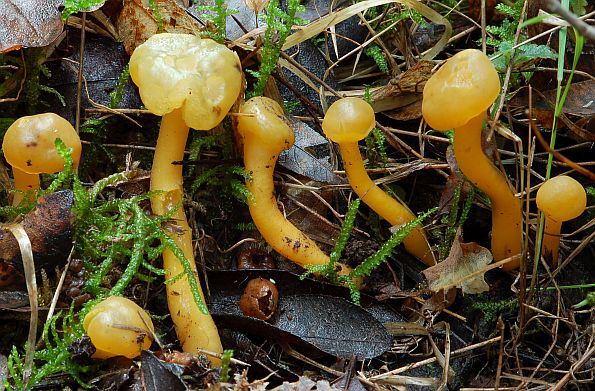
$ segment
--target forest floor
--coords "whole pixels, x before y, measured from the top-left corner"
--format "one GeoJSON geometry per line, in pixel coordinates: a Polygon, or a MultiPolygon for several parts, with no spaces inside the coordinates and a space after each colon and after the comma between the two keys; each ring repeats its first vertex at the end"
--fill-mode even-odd
{"type": "MultiPolygon", "coordinates": [[[[205,0],[192,4],[170,0],[78,1],[22,0],[18,18],[9,25],[7,14],[18,12],[14,0],[0,0],[0,119],[2,135],[19,117],[54,112],[73,124],[82,141],[80,165],[73,170],[68,148],[59,148],[66,171],[41,175],[42,190],[17,206],[0,207],[4,223],[0,235],[0,389],[183,390],[187,389],[282,390],[592,390],[595,383],[595,76],[594,5],[581,0],[570,1],[570,17],[556,1],[455,1],[205,0]],[[153,34],[163,32],[210,36],[239,56],[243,88],[223,121],[208,131],[191,131],[185,151],[172,163],[183,171],[184,185],[179,204],[163,216],[156,208],[151,169],[161,118],[149,112],[129,74],[130,54],[153,34]],[[274,208],[320,247],[321,254],[352,269],[341,277],[332,266],[308,274],[266,243],[271,240],[247,208],[266,185],[256,184],[255,170],[245,168],[241,122],[255,115],[243,111],[249,97],[263,95],[277,102],[284,110],[285,122],[295,135],[295,145],[280,154],[274,172],[274,208]],[[457,162],[457,131],[435,131],[422,117],[423,88],[444,62],[469,48],[485,52],[499,77],[500,91],[480,110],[489,112],[473,162],[457,162]],[[343,97],[363,98],[374,110],[376,124],[358,146],[367,173],[389,201],[370,207],[364,191],[361,204],[347,179],[344,148],[326,139],[322,121],[332,103],[343,97]],[[116,328],[134,334],[135,358],[92,359],[98,345],[86,319],[107,296],[125,296],[147,311],[155,328],[120,320],[116,328]],[[199,282],[225,351],[182,353],[181,341],[193,333],[175,330],[167,301],[179,280],[199,282]],[[546,218],[536,205],[536,193],[548,179],[565,175],[585,191],[586,208],[562,224],[560,234],[544,235],[546,218]],[[468,167],[481,166],[482,159],[490,160],[518,209],[520,221],[506,226],[521,254],[501,257],[495,247],[492,211],[499,207],[490,188],[498,179],[475,178],[468,167]],[[378,210],[394,212],[392,201],[417,215],[432,254],[423,263],[401,243],[416,224],[388,223],[378,210]],[[163,249],[176,249],[185,230],[178,211],[185,210],[193,240],[189,248],[198,266],[198,281],[181,266],[174,275],[162,263],[163,249]],[[561,243],[557,262],[540,248],[549,248],[552,238],[561,243]]],[[[2,206],[13,203],[14,176],[6,151],[0,170],[2,206]]],[[[475,98],[454,97],[443,101],[456,109],[444,117],[458,117],[475,98]]],[[[185,309],[198,312],[198,291],[191,286],[185,309]]],[[[580,205],[579,201],[559,201],[554,210],[580,205]]],[[[278,213],[272,210],[263,220],[272,227],[278,213]]],[[[481,98],[488,94],[487,84],[478,86],[481,98]]],[[[308,243],[301,235],[293,250],[308,243]]]]}

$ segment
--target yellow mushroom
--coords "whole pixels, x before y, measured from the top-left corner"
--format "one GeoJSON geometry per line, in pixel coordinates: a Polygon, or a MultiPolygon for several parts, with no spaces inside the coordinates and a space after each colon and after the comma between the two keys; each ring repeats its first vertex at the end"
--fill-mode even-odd
{"type": "Polygon", "coordinates": [[[117,356],[124,356],[130,358],[138,357],[142,351],[149,348],[153,340],[154,326],[149,316],[142,308],[132,301],[123,297],[112,296],[95,305],[83,320],[83,327],[96,349],[92,357],[98,359],[105,359],[117,356]]]}
{"type": "MultiPolygon", "coordinates": [[[[254,97],[245,102],[240,109],[237,129],[243,139],[244,147],[244,166],[253,178],[245,183],[253,196],[248,202],[250,213],[257,228],[269,245],[277,252],[300,266],[325,264],[329,262],[329,258],[317,245],[313,240],[308,237],[284,217],[278,208],[274,192],[273,173],[279,154],[293,145],[294,141],[294,134],[284,115],[282,108],[274,100],[264,97],[254,97]]],[[[350,273],[350,268],[339,263],[340,274],[346,274],[350,273]]]]}
{"type": "MultiPolygon", "coordinates": [[[[349,182],[354,191],[369,207],[394,226],[400,226],[410,222],[417,217],[404,205],[387,194],[372,181],[366,172],[359,149],[358,142],[366,137],[376,124],[374,112],[371,106],[362,99],[350,97],[340,99],[333,103],[329,108],[323,120],[322,127],[325,134],[329,139],[338,143],[349,182]]],[[[434,265],[436,262],[422,227],[416,227],[403,241],[406,250],[429,266],[434,265]]]]}
{"type": "Polygon", "coordinates": [[[63,170],[64,161],[55,148],[55,139],[60,138],[67,147],[71,148],[74,168],[78,166],[82,149],[80,138],[70,123],[65,119],[53,113],[45,113],[37,115],[22,117],[15,121],[6,131],[3,141],[3,149],[6,160],[12,166],[15,183],[15,189],[19,191],[14,195],[13,205],[18,205],[26,194],[30,200],[34,200],[35,193],[40,187],[39,173],[55,173],[63,170]]]}
{"type": "MultiPolygon", "coordinates": [[[[482,127],[487,117],[486,111],[492,104],[500,92],[500,83],[498,75],[488,57],[479,50],[467,49],[458,53],[447,61],[426,83],[423,93],[422,112],[425,120],[433,129],[444,131],[454,128],[454,151],[457,163],[463,174],[490,198],[492,205],[492,253],[496,262],[520,254],[522,238],[522,217],[520,200],[514,196],[505,177],[483,152],[481,141],[482,127]]],[[[520,257],[504,265],[503,269],[510,270],[518,268],[520,257]]]]}
{"type": "MultiPolygon", "coordinates": [[[[130,76],[139,88],[141,99],[148,110],[157,115],[163,115],[153,162],[150,190],[162,192],[151,198],[152,211],[160,216],[175,210],[171,216],[181,230],[182,234],[170,233],[171,237],[182,250],[193,270],[196,270],[193,252],[191,231],[181,204],[183,193],[182,166],[171,163],[182,160],[187,139],[189,127],[200,130],[209,130],[221,122],[239,95],[242,84],[241,64],[236,54],[224,46],[209,39],[202,39],[194,35],[165,33],[154,35],[136,49],[130,58],[130,76]]],[[[203,314],[195,304],[187,278],[183,277],[166,286],[169,309],[184,351],[194,353],[201,349],[221,353],[222,348],[217,329],[210,315],[203,314]]],[[[163,256],[167,279],[184,273],[183,265],[171,251],[165,249],[163,256]]],[[[218,360],[212,360],[216,365],[218,360]]]]}
{"type": "Polygon", "coordinates": [[[571,177],[561,175],[548,180],[541,186],[537,192],[536,199],[537,206],[545,214],[545,225],[542,246],[542,254],[551,260],[552,265],[558,264],[558,254],[559,250],[561,226],[563,222],[573,219],[581,215],[586,207],[586,191],[580,183],[571,177]]]}

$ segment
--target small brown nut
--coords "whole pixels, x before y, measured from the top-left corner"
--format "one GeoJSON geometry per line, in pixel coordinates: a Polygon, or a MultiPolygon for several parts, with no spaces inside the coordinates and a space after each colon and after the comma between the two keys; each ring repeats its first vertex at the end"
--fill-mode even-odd
{"type": "Polygon", "coordinates": [[[277,287],[270,281],[263,278],[256,278],[249,281],[245,288],[244,292],[240,299],[239,305],[241,310],[244,315],[257,318],[263,320],[267,320],[271,318],[276,311],[279,297],[277,287]]]}
{"type": "Polygon", "coordinates": [[[256,248],[251,248],[243,250],[239,253],[238,258],[238,269],[276,269],[275,261],[271,255],[267,252],[263,250],[256,248]]]}

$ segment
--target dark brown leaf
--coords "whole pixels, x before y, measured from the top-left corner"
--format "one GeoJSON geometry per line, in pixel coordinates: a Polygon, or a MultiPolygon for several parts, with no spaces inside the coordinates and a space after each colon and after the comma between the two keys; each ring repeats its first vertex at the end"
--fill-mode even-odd
{"type": "Polygon", "coordinates": [[[183,391],[187,389],[184,383],[179,376],[175,374],[160,360],[152,353],[147,351],[141,351],[141,377],[144,390],[149,391],[171,390],[172,391],[183,391]]]}
{"type": "MultiPolygon", "coordinates": [[[[209,273],[209,282],[212,294],[209,307],[218,327],[240,331],[247,334],[257,335],[305,349],[318,350],[338,357],[347,358],[354,356],[361,358],[370,358],[380,355],[390,348],[392,339],[382,323],[363,308],[355,305],[343,298],[328,295],[333,292],[345,294],[347,290],[307,280],[302,281],[295,275],[281,271],[265,271],[243,270],[209,273]],[[239,298],[248,279],[254,278],[259,275],[275,281],[280,289],[277,313],[267,322],[254,318],[244,316],[239,307],[239,298]]],[[[402,321],[400,317],[392,313],[391,317],[385,310],[382,321],[402,321]]],[[[365,304],[375,304],[371,298],[361,300],[365,304]]]]}
{"type": "MultiPolygon", "coordinates": [[[[72,218],[71,211],[73,200],[73,192],[65,190],[40,198],[38,204],[34,210],[25,215],[21,224],[29,237],[31,242],[37,270],[46,269],[46,271],[53,271],[55,266],[65,264],[72,245],[72,218]]],[[[0,230],[0,262],[13,267],[18,272],[23,273],[23,267],[18,243],[12,234],[5,230],[0,230]]]]}

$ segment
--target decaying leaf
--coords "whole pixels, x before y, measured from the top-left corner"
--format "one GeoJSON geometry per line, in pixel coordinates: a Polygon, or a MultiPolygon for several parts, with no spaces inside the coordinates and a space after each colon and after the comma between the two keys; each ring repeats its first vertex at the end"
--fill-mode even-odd
{"type": "Polygon", "coordinates": [[[131,54],[137,46],[141,44],[151,36],[160,31],[172,33],[195,33],[201,30],[201,26],[182,8],[177,4],[175,0],[153,0],[158,12],[154,12],[149,0],[130,0],[125,3],[117,22],[118,33],[123,42],[127,53],[131,54]]]}
{"type": "Polygon", "coordinates": [[[39,47],[48,45],[59,36],[63,28],[63,24],[59,7],[63,4],[63,0],[0,0],[0,52],[16,49],[23,47],[39,47]]]}
{"type": "Polygon", "coordinates": [[[245,0],[245,5],[256,13],[260,12],[266,7],[269,2],[268,0],[245,0]]]}
{"type": "Polygon", "coordinates": [[[423,271],[424,276],[428,282],[429,288],[435,292],[442,290],[446,290],[452,287],[460,287],[464,294],[478,294],[489,290],[489,286],[484,279],[483,273],[478,275],[469,277],[470,275],[483,269],[491,262],[493,258],[491,252],[487,249],[475,243],[461,243],[459,239],[455,239],[448,257],[442,262],[423,271]]]}
{"type": "MultiPolygon", "coordinates": [[[[422,60],[413,67],[404,72],[398,79],[394,79],[384,86],[374,91],[372,94],[373,107],[376,112],[381,112],[395,109],[407,106],[417,102],[421,102],[422,94],[425,84],[431,75],[432,69],[434,65],[429,61],[422,60]]],[[[408,113],[407,117],[416,118],[421,117],[421,108],[420,106],[417,114],[408,113]]]]}
{"type": "Polygon", "coordinates": [[[292,117],[290,119],[292,127],[295,133],[295,142],[293,147],[288,150],[281,153],[279,159],[279,164],[299,174],[307,177],[319,182],[334,184],[338,184],[343,182],[338,176],[334,174],[331,166],[328,161],[328,140],[315,131],[305,123],[292,117]]]}
{"type": "MultiPolygon", "coordinates": [[[[55,267],[64,264],[72,246],[72,217],[71,210],[73,202],[73,195],[71,191],[64,190],[39,199],[37,207],[32,211],[25,215],[21,223],[31,242],[33,254],[37,268],[37,273],[42,268],[52,272],[55,267]]],[[[0,287],[5,284],[2,278],[2,273],[22,273],[24,269],[20,248],[17,241],[12,234],[3,229],[0,232],[0,287]]]]}

